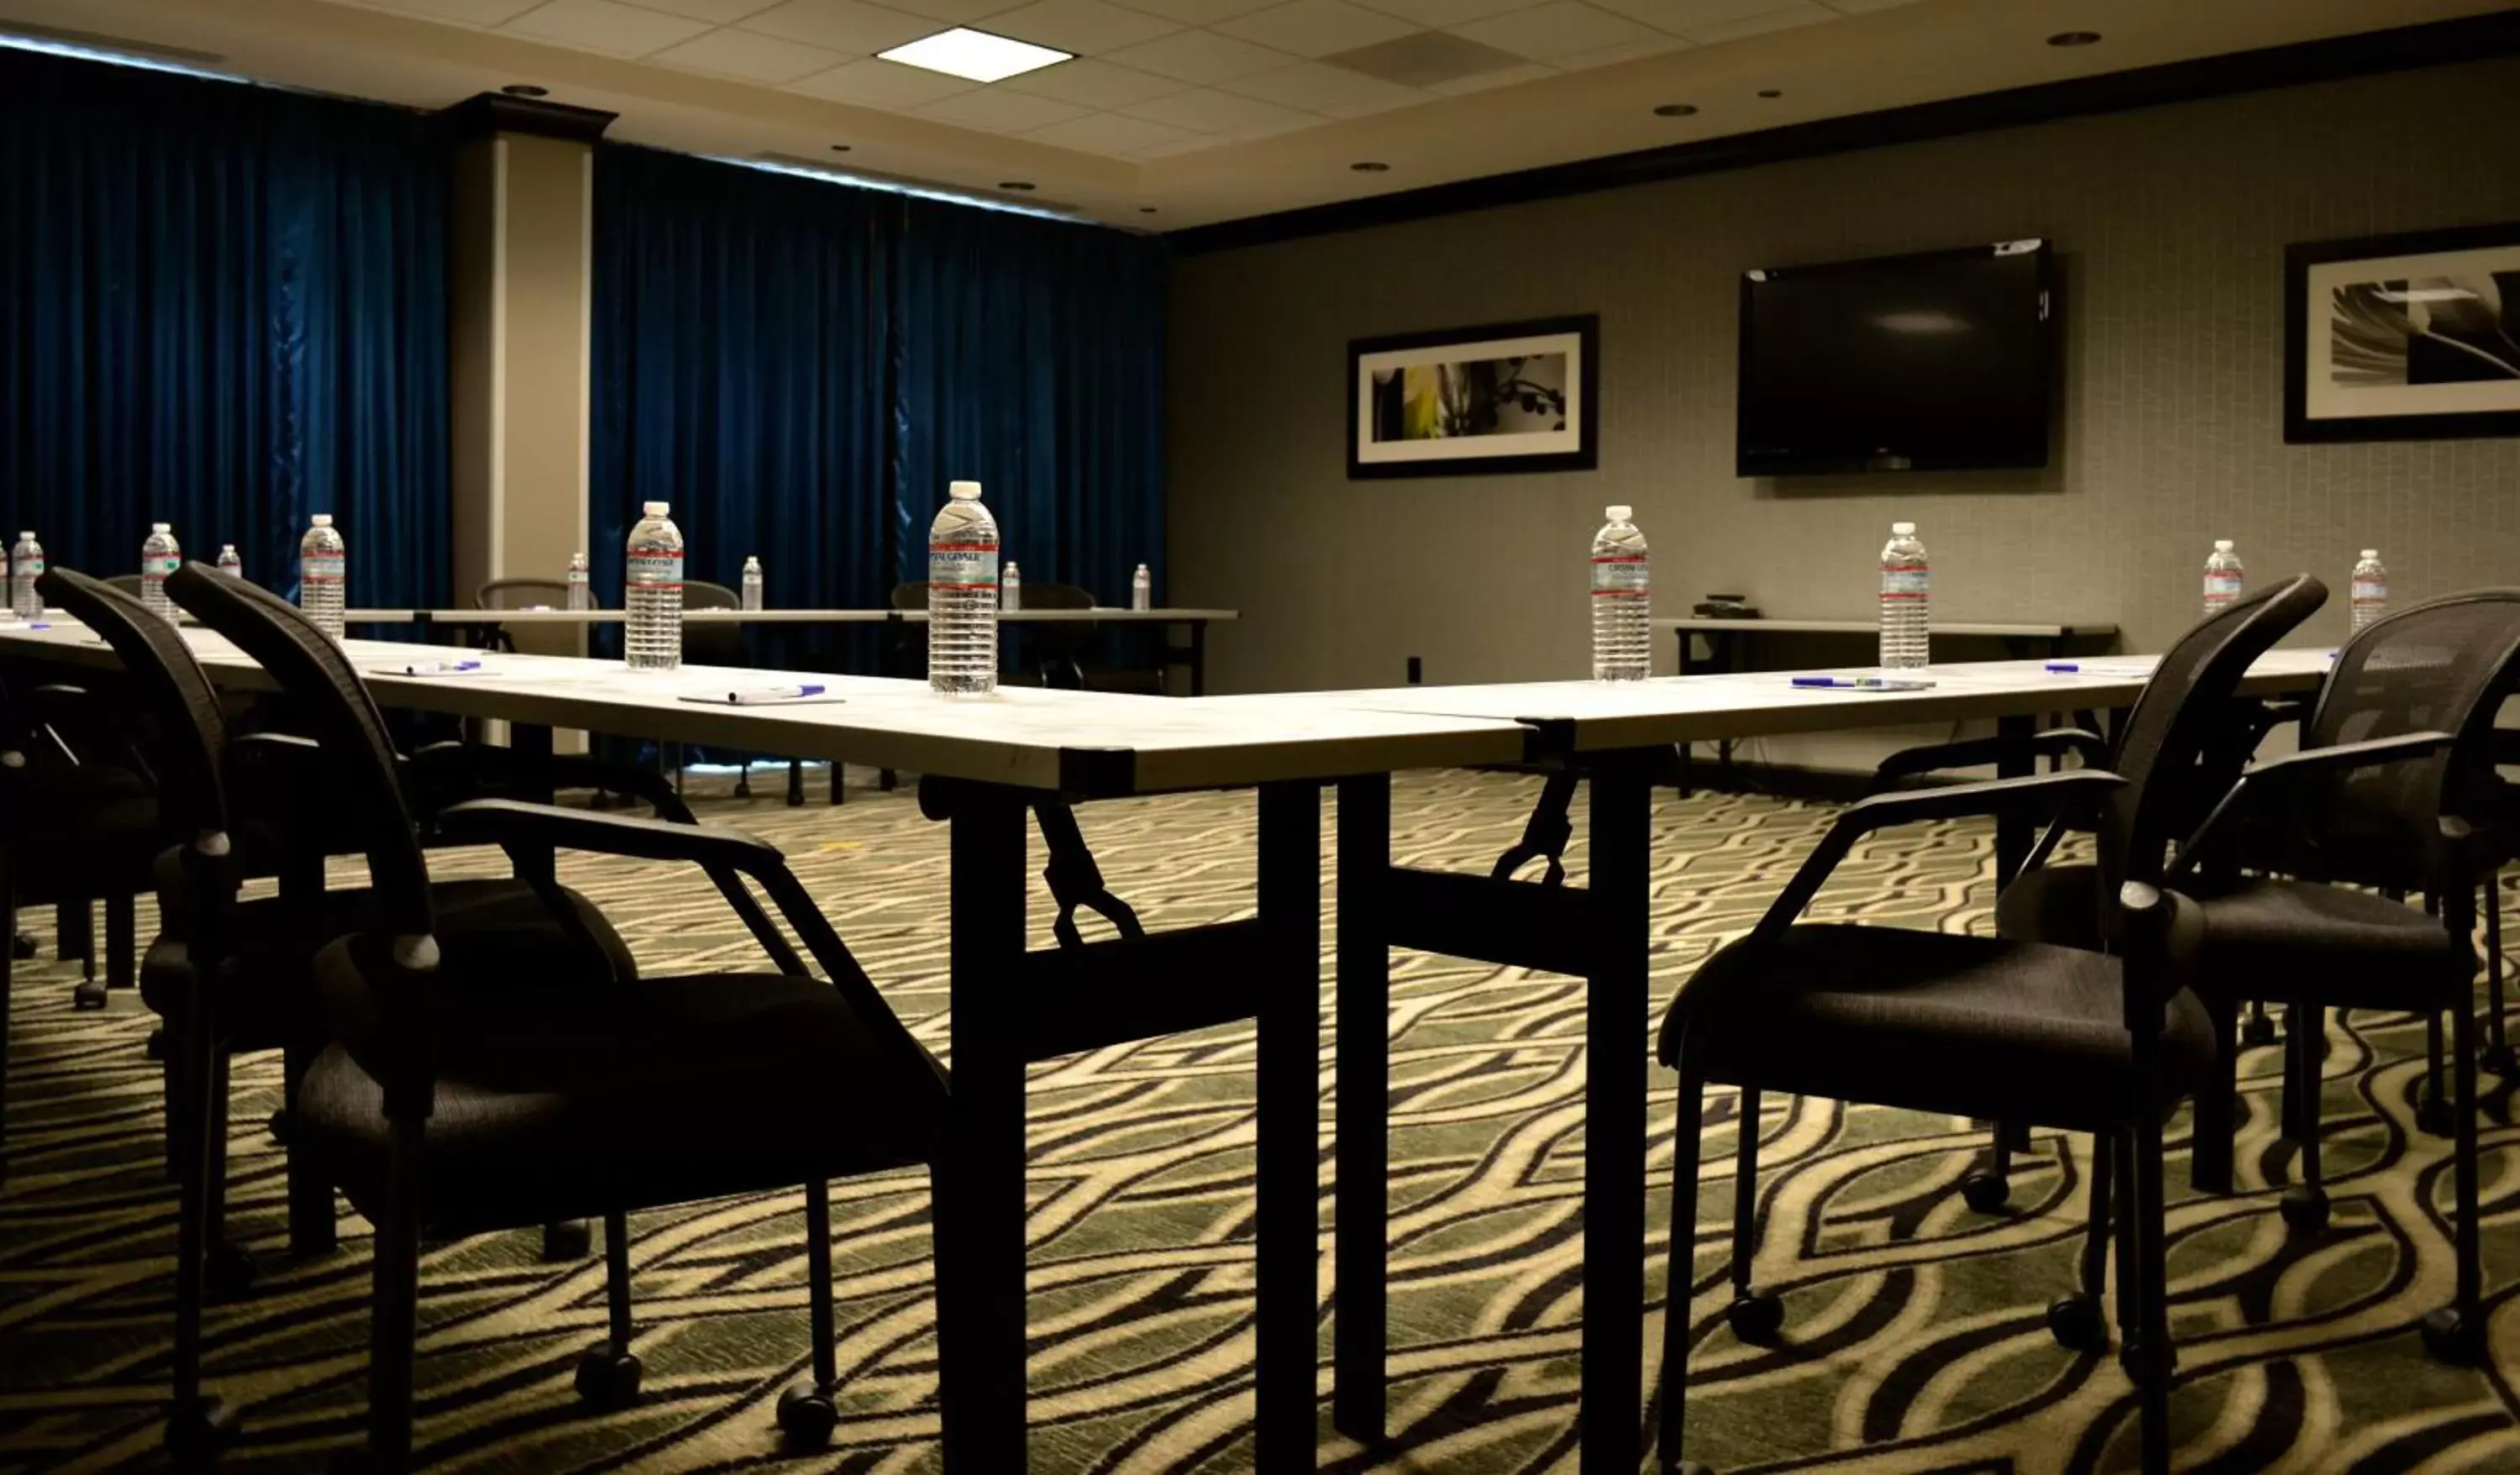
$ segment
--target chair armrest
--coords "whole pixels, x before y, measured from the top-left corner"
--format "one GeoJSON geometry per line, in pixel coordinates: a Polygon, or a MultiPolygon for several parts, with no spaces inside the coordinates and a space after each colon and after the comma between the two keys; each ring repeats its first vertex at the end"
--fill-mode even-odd
{"type": "Polygon", "coordinates": [[[2426,732],[2308,749],[2251,766],[2223,795],[2194,833],[2180,848],[2165,879],[2173,885],[2191,874],[2221,831],[2229,831],[2253,811],[2284,795],[2306,779],[2430,757],[2456,741],[2452,734],[2426,732]]]}
{"type": "Polygon", "coordinates": [[[1997,816],[2021,812],[2051,813],[2077,803],[2093,803],[2126,782],[2111,772],[2087,768],[2043,775],[1876,795],[1862,800],[1842,811],[1753,931],[1753,940],[1771,940],[1796,920],[1858,839],[1875,830],[1893,826],[1977,816],[1997,816]]]}
{"type": "Polygon", "coordinates": [[[595,788],[629,795],[649,804],[659,817],[683,825],[697,825],[697,819],[667,778],[651,770],[616,764],[577,754],[529,755],[491,745],[449,740],[424,745],[409,756],[410,772],[415,779],[441,786],[428,808],[441,809],[463,802],[499,797],[499,789],[527,788],[550,791],[578,787],[595,788]]]}
{"type": "Polygon", "coordinates": [[[748,874],[788,871],[784,855],[776,846],[740,831],[625,815],[604,814],[506,799],[475,799],[452,806],[437,815],[438,831],[453,843],[516,845],[573,849],[631,858],[729,867],[748,874]]]}
{"type": "MultiPolygon", "coordinates": [[[[2015,739],[1993,737],[1909,748],[1893,754],[1877,767],[1867,788],[1867,796],[1891,790],[1899,781],[1920,774],[1992,765],[2015,753],[2015,739]]],[[[2080,756],[2086,768],[2105,768],[2110,761],[2108,744],[2098,735],[2080,728],[2059,728],[2037,733],[2027,742],[2033,757],[2080,756]]]]}

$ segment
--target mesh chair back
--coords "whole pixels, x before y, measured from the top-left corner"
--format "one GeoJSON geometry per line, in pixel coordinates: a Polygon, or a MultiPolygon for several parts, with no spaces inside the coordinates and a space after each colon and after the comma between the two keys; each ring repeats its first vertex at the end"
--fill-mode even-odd
{"type": "Polygon", "coordinates": [[[291,699],[298,717],[327,757],[332,802],[367,859],[383,930],[397,937],[422,937],[434,933],[427,866],[399,780],[399,763],[380,709],[343,651],[295,606],[246,581],[227,578],[194,560],[170,575],[166,589],[175,603],[235,645],[264,669],[291,699]]]}
{"type": "Polygon", "coordinates": [[[2304,573],[2269,586],[2196,624],[2165,654],[2127,718],[2111,766],[2128,782],[2107,801],[2100,827],[2100,850],[2112,890],[2121,880],[2160,881],[2170,845],[2185,837],[2196,818],[2200,770],[2214,741],[2230,721],[2230,704],[2250,665],[2322,605],[2327,592],[2318,580],[2304,573]]]}
{"type": "Polygon", "coordinates": [[[110,575],[104,582],[111,588],[136,601],[141,597],[145,581],[143,575],[136,573],[110,575]]]}
{"type": "MultiPolygon", "coordinates": [[[[474,608],[485,610],[513,610],[534,607],[566,608],[569,587],[564,581],[542,578],[518,577],[492,580],[482,584],[474,592],[474,608]]],[[[588,603],[591,608],[605,607],[590,584],[588,591],[588,603]]]]}
{"type": "Polygon", "coordinates": [[[2428,602],[2384,617],[2355,634],[2341,649],[2304,730],[2304,747],[2327,746],[2430,731],[2451,732],[2460,741],[2433,759],[2346,771],[2310,783],[2297,804],[2291,824],[2302,869],[2332,878],[2417,889],[2426,885],[2441,816],[2491,818],[2483,797],[2493,786],[2491,740],[2496,718],[2520,670],[2520,589],[2474,591],[2428,602]]]}
{"type": "MultiPolygon", "coordinates": [[[[720,666],[742,665],[745,657],[742,626],[731,623],[686,624],[683,629],[683,659],[694,664],[720,666]]],[[[683,586],[684,609],[740,609],[742,602],[737,592],[729,587],[705,581],[686,580],[683,586]]]]}
{"type": "Polygon", "coordinates": [[[158,801],[166,833],[200,835],[225,832],[229,826],[217,758],[226,748],[227,725],[216,695],[192,649],[176,628],[111,586],[69,568],[56,566],[40,577],[37,585],[48,604],[60,607],[104,639],[121,662],[133,691],[157,732],[149,755],[158,770],[158,801]]]}
{"type": "Polygon", "coordinates": [[[890,607],[899,611],[922,612],[927,610],[929,586],[926,581],[901,583],[893,587],[889,599],[890,607]]]}

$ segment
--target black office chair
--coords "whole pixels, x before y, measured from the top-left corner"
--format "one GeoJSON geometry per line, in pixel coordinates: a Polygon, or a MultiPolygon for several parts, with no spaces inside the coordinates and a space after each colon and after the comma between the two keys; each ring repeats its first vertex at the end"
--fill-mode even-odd
{"type": "Polygon", "coordinates": [[[141,599],[145,582],[144,575],[137,573],[127,573],[108,576],[103,582],[109,587],[136,602],[141,599]]]}
{"type": "MultiPolygon", "coordinates": [[[[1098,621],[1021,623],[1011,628],[1020,632],[1029,664],[1041,685],[1055,688],[1146,694],[1164,694],[1161,671],[1114,666],[1102,658],[1104,631],[1098,621]]],[[[1026,584],[1021,591],[1022,608],[1044,610],[1093,610],[1099,604],[1091,591],[1068,583],[1026,584]]]]}
{"type": "MultiPolygon", "coordinates": [[[[635,1399],[642,1367],[633,1354],[626,1212],[710,1196],[802,1184],[805,1192],[814,1376],[782,1396],[778,1420],[792,1445],[821,1445],[836,1423],[828,1178],[927,1161],[949,1106],[944,1073],[894,1015],[774,848],[739,833],[498,800],[463,804],[436,817],[439,828],[469,843],[499,843],[529,872],[555,846],[698,865],[737,908],[779,972],[616,980],[608,990],[491,989],[444,946],[427,865],[379,710],[343,652],[291,605],[193,564],[169,580],[173,598],[257,661],[294,701],[330,763],[332,807],[363,840],[377,905],[376,925],[328,945],[313,966],[332,1041],[312,1064],[301,1098],[297,1144],[377,1227],[367,1455],[387,1472],[410,1466],[419,1240],[598,1214],[606,1218],[609,1336],[578,1363],[579,1394],[602,1408],[635,1399]],[[765,891],[830,981],[818,981],[743,885],[765,891]]],[[[212,858],[187,853],[198,896],[234,896],[212,858]]],[[[216,941],[230,934],[207,924],[196,934],[216,941]]]]}
{"type": "Polygon", "coordinates": [[[1689,1305],[1702,1095],[1710,1082],[1740,1087],[1730,1325],[1743,1341],[1772,1341],[1782,1327],[1781,1300],[1754,1286],[1760,1091],[1772,1089],[2094,1134],[2092,1187],[2080,1291],[2050,1305],[2049,1329],[2060,1345],[2087,1352],[2107,1345],[2101,1307],[2112,1191],[2123,1202],[2118,1309],[2123,1360],[2139,1392],[2144,1469],[2168,1470],[2167,1390],[2172,1367],[2164,1273],[2162,1128],[2182,1099],[2216,1082],[2216,1021],[2190,988],[2201,916],[2194,904],[2162,887],[2177,788],[2154,776],[2186,774],[2213,740],[2230,694],[2253,659],[2324,597],[2305,576],[2208,621],[2166,655],[2132,711],[2114,756],[2134,774],[2092,769],[1869,797],[1845,810],[1752,933],[1702,964],[1672,1004],[1661,1030],[1660,1057],[1681,1074],[1661,1449],[1666,1469],[1681,1469],[1687,1354],[1696,1335],[1689,1305]],[[2007,812],[2064,818],[2081,814],[2095,824],[2108,953],[2016,940],[1796,920],[1858,839],[1886,826],[2007,812]]]}

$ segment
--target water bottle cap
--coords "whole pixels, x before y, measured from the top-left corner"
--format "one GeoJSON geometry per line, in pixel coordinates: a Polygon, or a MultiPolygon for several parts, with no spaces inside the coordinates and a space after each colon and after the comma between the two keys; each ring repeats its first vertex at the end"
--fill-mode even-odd
{"type": "Polygon", "coordinates": [[[22,530],[19,535],[22,541],[34,541],[36,534],[31,530],[22,530]]]}
{"type": "Polygon", "coordinates": [[[150,525],[152,533],[167,533],[171,531],[171,524],[164,522],[155,522],[150,525]]]}
{"type": "Polygon", "coordinates": [[[2359,556],[2362,560],[2376,560],[2379,557],[2376,549],[2362,549],[2359,556]]]}
{"type": "Polygon", "coordinates": [[[311,515],[310,525],[319,528],[332,526],[334,521],[333,515],[325,513],[311,515]]]}
{"type": "Polygon", "coordinates": [[[952,498],[959,500],[977,500],[982,494],[981,483],[975,480],[955,480],[950,483],[949,491],[952,498]]]}
{"type": "Polygon", "coordinates": [[[2214,550],[2219,553],[2228,553],[2232,551],[2234,546],[2232,540],[2225,539],[2215,540],[2214,550]]]}
{"type": "Polygon", "coordinates": [[[1143,562],[1136,565],[1136,571],[1140,573],[1144,573],[1148,571],[1148,565],[1143,562]]]}
{"type": "Polygon", "coordinates": [[[1898,521],[1891,524],[1891,531],[1894,536],[1912,536],[1915,531],[1915,524],[1908,521],[1898,521]]]}
{"type": "Polygon", "coordinates": [[[236,552],[236,547],[232,544],[224,544],[220,547],[222,556],[234,555],[236,552]]]}
{"type": "Polygon", "coordinates": [[[1633,514],[1633,508],[1626,505],[1612,505],[1605,508],[1604,514],[1606,521],[1621,522],[1631,520],[1633,514]]]}
{"type": "Polygon", "coordinates": [[[669,503],[659,501],[652,501],[643,504],[643,515],[651,517],[662,517],[669,514],[669,503]]]}

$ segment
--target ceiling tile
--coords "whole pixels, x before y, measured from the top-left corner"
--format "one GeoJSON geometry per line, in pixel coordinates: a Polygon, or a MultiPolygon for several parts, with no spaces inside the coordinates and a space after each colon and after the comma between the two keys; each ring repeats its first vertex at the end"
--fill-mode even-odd
{"type": "Polygon", "coordinates": [[[1192,83],[1212,84],[1282,67],[1295,60],[1287,54],[1206,30],[1188,30],[1111,53],[1107,60],[1148,72],[1192,83]]]}
{"type": "Polygon", "coordinates": [[[1193,135],[1131,152],[1129,156],[1142,159],[1150,159],[1196,152],[1221,146],[1230,141],[1221,135],[1193,135]]]}
{"type": "Polygon", "coordinates": [[[1014,8],[1010,0],[889,0],[890,7],[955,24],[968,23],[984,17],[1014,8]]]}
{"type": "Polygon", "coordinates": [[[907,109],[973,89],[974,84],[946,74],[872,58],[853,62],[788,85],[790,90],[850,104],[887,109],[907,109]]]}
{"type": "Polygon", "coordinates": [[[1806,1],[1799,6],[1687,29],[1685,35],[1701,44],[1712,44],[1783,29],[1843,19],[1839,13],[1806,1]]]}
{"type": "Polygon", "coordinates": [[[1205,25],[1269,7],[1282,0],[1117,0],[1128,8],[1158,16],[1190,25],[1205,25]]]}
{"type": "Polygon", "coordinates": [[[1381,97],[1327,107],[1321,111],[1331,117],[1344,120],[1367,116],[1435,100],[1433,94],[1404,90],[1403,95],[1395,97],[1381,97]]]}
{"type": "Polygon", "coordinates": [[[1453,27],[1453,33],[1533,60],[1546,60],[1649,39],[1657,34],[1651,27],[1573,0],[1554,0],[1551,3],[1453,27]]]}
{"type": "Polygon", "coordinates": [[[540,5],[544,0],[347,0],[364,8],[403,13],[444,22],[476,26],[495,26],[540,5]]]}
{"type": "Polygon", "coordinates": [[[784,3],[745,20],[742,28],[856,55],[874,54],[933,33],[942,28],[933,19],[856,0],[788,0],[784,3]]]}
{"type": "Polygon", "coordinates": [[[1714,24],[1799,7],[1805,0],[1594,0],[1600,7],[1672,33],[1684,33],[1694,27],[1714,24]]]}
{"type": "Polygon", "coordinates": [[[1916,0],[1822,0],[1830,8],[1846,15],[1864,14],[1912,3],[1916,0]]]}
{"type": "Polygon", "coordinates": [[[1369,8],[1430,27],[1447,27],[1504,13],[1527,5],[1531,0],[1358,0],[1369,8]]]}
{"type": "Polygon", "coordinates": [[[648,60],[700,71],[774,84],[785,84],[851,60],[848,55],[793,41],[730,27],[719,27],[683,44],[654,55],[648,60]]]}
{"type": "Polygon", "coordinates": [[[1418,27],[1389,16],[1339,0],[1292,0],[1286,3],[1219,23],[1213,28],[1222,33],[1299,56],[1316,58],[1378,43],[1412,33],[1418,27]]]}
{"type": "Polygon", "coordinates": [[[1081,55],[1101,55],[1180,30],[1180,23],[1096,0],[1038,0],[1032,4],[989,17],[982,29],[1081,55]]]}
{"type": "Polygon", "coordinates": [[[1007,79],[994,85],[1093,109],[1114,110],[1183,90],[1184,82],[1091,58],[1079,58],[1007,79]]]}
{"type": "Polygon", "coordinates": [[[1300,111],[1329,112],[1341,108],[1361,108],[1369,112],[1403,106],[1428,95],[1321,63],[1308,62],[1225,83],[1227,90],[1300,111]]]}
{"type": "Polygon", "coordinates": [[[1688,48],[1692,43],[1681,38],[1655,32],[1644,39],[1551,59],[1551,65],[1565,70],[1585,70],[1628,62],[1688,48]]]}
{"type": "Polygon", "coordinates": [[[606,0],[552,0],[511,21],[501,29],[512,33],[535,37],[578,49],[627,57],[641,57],[692,38],[709,28],[704,22],[606,0]]]}
{"type": "Polygon", "coordinates": [[[1240,134],[1245,130],[1288,123],[1298,127],[1321,121],[1318,116],[1210,88],[1195,89],[1119,109],[1129,115],[1201,132],[1240,134]]]}
{"type": "Polygon", "coordinates": [[[916,109],[916,115],[990,132],[1003,133],[1023,132],[1085,115],[1088,110],[1054,100],[1007,90],[994,84],[916,109]]]}
{"type": "Polygon", "coordinates": [[[1032,141],[1090,153],[1120,156],[1200,135],[1148,120],[1108,112],[1093,113],[1034,131],[1023,136],[1032,141]]]}
{"type": "Polygon", "coordinates": [[[1447,96],[1457,96],[1538,80],[1560,74],[1555,67],[1535,63],[1527,63],[1520,66],[1460,78],[1447,82],[1429,84],[1427,90],[1447,96]]]}
{"type": "Polygon", "coordinates": [[[637,7],[720,24],[730,23],[774,6],[780,0],[628,0],[637,7]]]}

